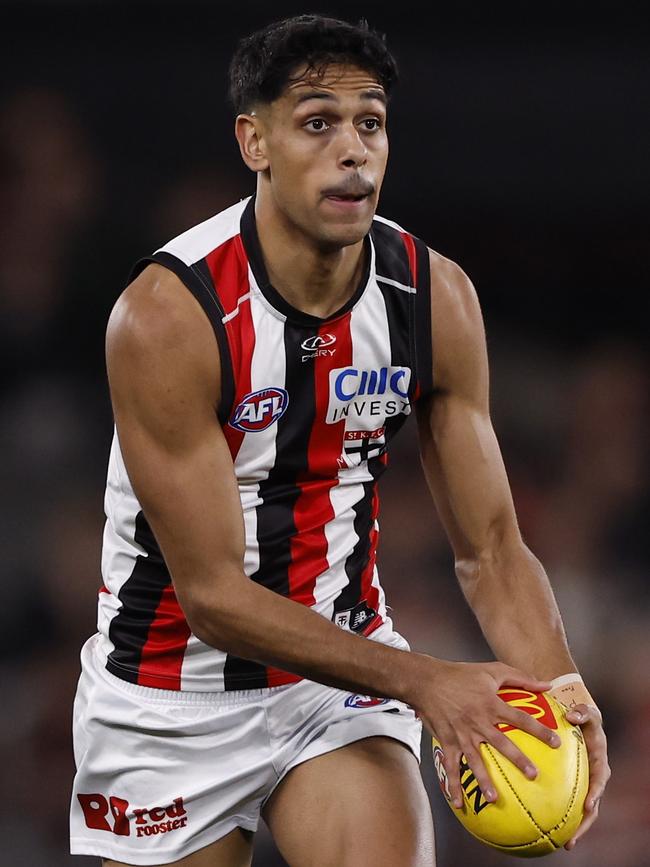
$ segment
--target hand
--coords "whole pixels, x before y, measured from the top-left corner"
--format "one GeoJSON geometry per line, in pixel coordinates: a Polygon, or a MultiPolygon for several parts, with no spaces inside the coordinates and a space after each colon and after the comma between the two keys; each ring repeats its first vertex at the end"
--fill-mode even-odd
{"type": "Polygon", "coordinates": [[[565,849],[569,850],[573,849],[578,841],[589,829],[598,817],[599,803],[611,774],[607,756],[607,741],[603,728],[601,715],[597,708],[584,704],[580,704],[565,713],[568,721],[582,727],[589,758],[590,781],[584,807],[584,817],[575,835],[565,845],[565,849]]]}
{"type": "Polygon", "coordinates": [[[433,677],[420,684],[418,699],[408,702],[416,707],[425,725],[434,733],[442,745],[451,801],[456,808],[462,808],[463,799],[460,781],[460,757],[464,754],[486,800],[496,802],[497,794],[481,756],[480,744],[485,741],[510,760],[531,780],[537,776],[537,769],[528,757],[496,727],[500,723],[506,723],[529,733],[551,747],[559,747],[559,736],[528,714],[505,703],[497,696],[497,690],[506,685],[537,692],[548,691],[551,683],[531,678],[518,670],[499,662],[483,663],[457,663],[436,661],[436,669],[433,677]]]}

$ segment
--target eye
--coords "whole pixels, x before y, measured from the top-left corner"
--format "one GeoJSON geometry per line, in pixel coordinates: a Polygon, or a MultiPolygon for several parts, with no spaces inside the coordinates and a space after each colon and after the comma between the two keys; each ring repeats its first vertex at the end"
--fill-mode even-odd
{"type": "Polygon", "coordinates": [[[321,132],[325,131],[330,128],[326,121],[322,118],[314,118],[306,122],[305,127],[311,131],[317,132],[321,132]]]}
{"type": "Polygon", "coordinates": [[[381,128],[382,124],[379,118],[367,118],[362,121],[362,124],[366,131],[373,132],[378,130],[381,128]]]}

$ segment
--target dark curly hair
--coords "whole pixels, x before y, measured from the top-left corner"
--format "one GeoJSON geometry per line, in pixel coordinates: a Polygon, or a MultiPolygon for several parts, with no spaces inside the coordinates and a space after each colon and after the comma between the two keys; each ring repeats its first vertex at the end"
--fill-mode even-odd
{"type": "Polygon", "coordinates": [[[384,36],[371,29],[366,21],[362,20],[356,25],[340,20],[313,14],[305,14],[275,22],[241,40],[231,62],[229,72],[229,95],[236,113],[250,111],[255,105],[272,102],[279,97],[295,72],[305,66],[320,76],[330,63],[349,63],[375,74],[388,95],[397,80],[397,64],[386,45],[384,36]]]}

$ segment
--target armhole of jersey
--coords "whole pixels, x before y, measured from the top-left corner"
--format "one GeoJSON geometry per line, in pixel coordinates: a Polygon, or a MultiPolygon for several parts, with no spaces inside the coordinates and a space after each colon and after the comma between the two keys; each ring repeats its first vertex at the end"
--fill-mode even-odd
{"type": "Polygon", "coordinates": [[[140,259],[133,268],[129,277],[129,283],[134,279],[151,263],[160,264],[176,275],[192,294],[205,312],[211,324],[216,337],[220,356],[221,378],[221,397],[217,411],[217,415],[222,425],[226,424],[230,415],[235,392],[231,357],[226,331],[222,319],[224,314],[214,290],[207,284],[198,269],[185,263],[177,257],[164,251],[159,251],[151,255],[140,259]]]}
{"type": "Polygon", "coordinates": [[[416,269],[417,278],[416,282],[414,328],[415,358],[417,379],[419,387],[418,399],[423,399],[432,394],[434,389],[433,374],[431,291],[430,268],[429,252],[427,247],[419,238],[413,238],[416,254],[416,269]]]}

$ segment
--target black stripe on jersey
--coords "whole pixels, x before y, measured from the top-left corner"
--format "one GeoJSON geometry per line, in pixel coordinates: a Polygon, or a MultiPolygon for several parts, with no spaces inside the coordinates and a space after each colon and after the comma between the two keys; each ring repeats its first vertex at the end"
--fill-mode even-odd
{"type": "MultiPolygon", "coordinates": [[[[418,383],[417,376],[414,333],[415,293],[410,293],[380,279],[386,277],[409,287],[413,285],[407,253],[400,233],[391,227],[375,221],[373,232],[376,242],[376,280],[385,302],[389,334],[392,366],[401,367],[405,366],[411,368],[411,378],[408,391],[409,397],[412,401],[418,383]]],[[[387,445],[403,425],[407,417],[401,413],[387,419],[385,440],[387,445]]]]}
{"type": "Polygon", "coordinates": [[[226,424],[231,413],[235,392],[233,371],[227,336],[222,319],[224,313],[216,293],[208,267],[203,259],[190,266],[177,257],[164,251],[160,251],[138,261],[132,270],[129,282],[141,273],[148,264],[155,263],[162,265],[176,275],[190,291],[205,312],[213,328],[219,349],[221,373],[221,396],[217,412],[218,417],[222,425],[226,424]]]}
{"type": "Polygon", "coordinates": [[[147,554],[137,556],[131,575],[123,585],[118,594],[122,607],[109,625],[109,638],[115,649],[108,655],[106,667],[112,674],[126,681],[137,683],[142,652],[164,590],[171,582],[171,577],[154,536],[141,510],[135,518],[135,541],[147,554]]]}
{"type": "Polygon", "coordinates": [[[378,277],[384,276],[397,281],[406,286],[414,286],[406,249],[400,231],[378,220],[373,220],[371,232],[375,248],[375,269],[378,277]]]}
{"type": "Polygon", "coordinates": [[[420,388],[420,399],[427,397],[434,392],[433,371],[431,307],[431,292],[429,252],[427,246],[419,239],[414,237],[417,257],[417,293],[415,299],[415,320],[414,324],[415,356],[417,378],[420,388]]]}
{"type": "Polygon", "coordinates": [[[334,614],[354,608],[361,600],[361,586],[362,574],[370,556],[370,534],[373,527],[372,513],[374,492],[378,480],[385,468],[385,464],[378,458],[374,458],[368,461],[368,470],[372,476],[372,481],[363,482],[363,495],[353,507],[355,515],[353,526],[358,540],[345,563],[345,570],[348,577],[348,583],[342,590],[334,602],[333,609],[334,614]]]}
{"type": "MultiPolygon", "coordinates": [[[[260,483],[259,496],[262,502],[257,507],[257,538],[259,549],[259,568],[250,578],[284,596],[289,596],[289,567],[291,560],[291,540],[296,532],[294,508],[301,491],[297,483],[300,476],[308,470],[308,455],[309,439],[315,415],[315,398],[314,365],[305,365],[303,370],[298,362],[303,351],[300,344],[308,337],[313,335],[313,328],[301,327],[287,321],[284,328],[284,342],[286,361],[285,388],[289,396],[288,408],[277,423],[276,446],[276,461],[270,471],[268,478],[260,483]]],[[[224,667],[225,689],[259,688],[267,686],[266,669],[261,665],[229,656],[224,667]],[[259,678],[250,676],[258,670],[259,678]]]]}

